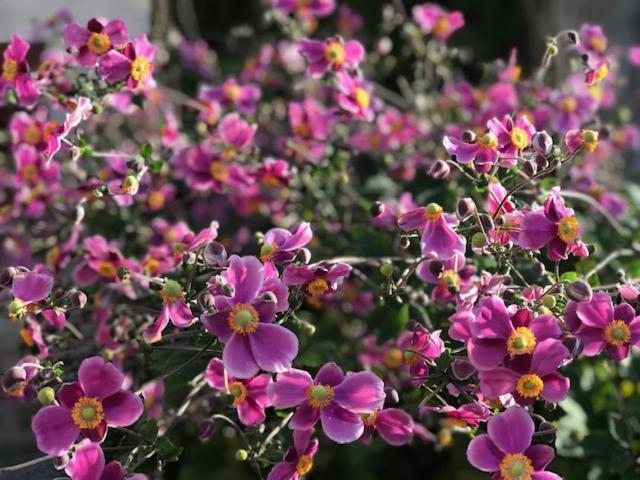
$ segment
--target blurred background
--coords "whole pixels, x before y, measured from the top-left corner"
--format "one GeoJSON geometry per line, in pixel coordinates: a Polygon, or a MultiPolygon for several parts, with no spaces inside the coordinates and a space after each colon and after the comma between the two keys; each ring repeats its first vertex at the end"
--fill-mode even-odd
{"type": "MultiPolygon", "coordinates": [[[[264,19],[265,1],[257,0],[0,0],[0,43],[5,44],[14,31],[28,38],[40,24],[62,8],[68,9],[74,19],[82,23],[93,17],[120,18],[125,20],[131,34],[146,32],[158,39],[170,28],[177,28],[189,40],[204,39],[217,54],[223,74],[233,73],[247,56],[256,53],[260,45],[255,39],[267,28],[264,19]]],[[[493,0],[489,2],[474,0],[448,0],[436,2],[449,9],[463,11],[466,21],[466,27],[452,37],[451,44],[468,48],[478,62],[508,57],[510,50],[515,47],[525,74],[537,66],[545,44],[545,37],[565,29],[576,29],[584,22],[602,24],[611,45],[626,46],[640,43],[640,0],[620,0],[606,3],[599,0],[493,0]]],[[[430,444],[417,443],[407,448],[392,448],[382,443],[375,443],[367,449],[358,444],[336,448],[323,442],[312,477],[355,480],[421,477],[433,479],[470,480],[484,477],[468,466],[464,457],[466,442],[462,437],[452,439],[452,447],[439,452],[430,444]]],[[[202,478],[213,474],[213,478],[234,479],[254,478],[254,474],[232,460],[234,450],[241,444],[219,437],[205,444],[188,444],[181,462],[171,466],[166,477],[186,480],[202,478]]],[[[0,412],[0,468],[39,457],[29,425],[34,406],[4,405],[0,412]]],[[[382,8],[391,0],[339,0],[364,16],[364,30],[359,39],[369,46],[380,20],[382,8]]],[[[5,369],[19,358],[16,327],[2,317],[0,321],[0,369],[5,369]]],[[[569,472],[567,479],[586,478],[579,465],[559,458],[554,464],[556,472],[569,472]]],[[[638,104],[637,72],[625,72],[630,79],[625,92],[627,105],[634,106],[638,104]]],[[[396,0],[408,10],[418,1],[396,0]]],[[[195,438],[195,432],[186,430],[182,434],[195,438]]]]}

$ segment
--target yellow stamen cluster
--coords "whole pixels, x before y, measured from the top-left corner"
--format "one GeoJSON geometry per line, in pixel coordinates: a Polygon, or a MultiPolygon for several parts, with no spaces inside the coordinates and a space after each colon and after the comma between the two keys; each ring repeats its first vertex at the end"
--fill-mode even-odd
{"type": "Polygon", "coordinates": [[[241,94],[241,90],[240,86],[234,84],[230,85],[229,85],[224,88],[224,94],[226,99],[232,102],[236,102],[239,98],[241,94]]]}
{"type": "Polygon", "coordinates": [[[560,239],[564,242],[568,244],[574,241],[579,237],[580,231],[580,225],[576,218],[572,216],[568,216],[561,219],[557,227],[557,234],[560,239]]]}
{"type": "Polygon", "coordinates": [[[306,393],[306,399],[310,406],[317,409],[323,408],[328,406],[332,401],[334,397],[334,392],[333,388],[329,385],[314,385],[309,387],[306,393]]]}
{"type": "Polygon", "coordinates": [[[329,285],[327,281],[323,279],[316,279],[310,282],[309,282],[306,288],[307,293],[312,296],[315,297],[322,295],[329,290],[329,285]]]}
{"type": "Polygon", "coordinates": [[[498,141],[497,137],[493,134],[489,132],[483,135],[483,136],[479,138],[479,143],[483,148],[492,149],[492,150],[496,149],[498,145],[498,141]]]}
{"type": "Polygon", "coordinates": [[[517,382],[516,386],[516,390],[522,397],[527,398],[534,398],[538,397],[544,387],[544,383],[542,379],[536,374],[527,374],[520,377],[517,382]]]}
{"type": "Polygon", "coordinates": [[[255,332],[259,325],[259,316],[257,311],[252,305],[246,304],[236,304],[229,314],[227,321],[230,328],[235,332],[239,334],[250,334],[255,332]]]}
{"type": "Polygon", "coordinates": [[[425,208],[424,216],[427,221],[434,221],[438,220],[442,217],[443,213],[443,208],[439,204],[435,203],[429,203],[425,208]]]}
{"type": "Polygon", "coordinates": [[[136,57],[133,61],[131,65],[131,76],[136,82],[140,82],[144,80],[149,74],[151,69],[151,63],[144,57],[136,57]]]}
{"type": "Polygon", "coordinates": [[[214,161],[210,164],[209,168],[212,178],[218,181],[224,181],[228,179],[230,175],[228,167],[224,163],[220,161],[214,161]]]}
{"type": "Polygon", "coordinates": [[[3,64],[2,71],[3,78],[8,82],[12,82],[16,79],[18,71],[18,65],[16,61],[12,59],[6,59],[3,64]]]}
{"type": "Polygon", "coordinates": [[[404,356],[402,350],[396,348],[392,348],[385,351],[383,355],[382,363],[388,368],[393,369],[397,368],[402,365],[404,356]]]}
{"type": "Polygon", "coordinates": [[[36,145],[40,143],[42,139],[41,129],[36,124],[32,124],[23,131],[22,137],[23,141],[31,145],[36,145]]]}
{"type": "Polygon", "coordinates": [[[355,101],[358,106],[363,109],[368,108],[371,102],[371,97],[367,90],[361,87],[356,87],[354,97],[355,95],[355,101]]]}
{"type": "Polygon", "coordinates": [[[346,58],[346,52],[344,46],[340,42],[336,41],[332,41],[327,44],[325,48],[325,60],[335,67],[340,67],[344,62],[346,58]]]}
{"type": "Polygon", "coordinates": [[[245,385],[242,382],[236,381],[228,384],[228,390],[230,394],[234,397],[233,404],[234,408],[238,406],[245,401],[248,395],[248,391],[245,385]]]}
{"type": "Polygon", "coordinates": [[[91,430],[97,428],[104,419],[104,412],[102,403],[98,398],[90,397],[82,397],[77,400],[72,409],[71,414],[72,421],[81,429],[87,429],[91,430]]]}
{"type": "Polygon", "coordinates": [[[97,271],[100,276],[107,278],[115,277],[117,274],[117,270],[115,266],[112,262],[108,261],[101,261],[98,266],[97,271]]]}
{"type": "Polygon", "coordinates": [[[265,243],[261,246],[260,253],[260,258],[262,262],[270,261],[278,250],[278,246],[272,243],[265,243]]]}
{"type": "Polygon", "coordinates": [[[518,327],[509,337],[507,341],[507,350],[510,356],[513,357],[517,355],[528,354],[532,353],[536,345],[536,338],[533,332],[528,327],[518,327]]]}
{"type": "Polygon", "coordinates": [[[528,136],[526,131],[518,127],[514,127],[510,133],[510,138],[511,142],[516,148],[520,150],[525,148],[528,146],[529,142],[528,136]]]}
{"type": "Polygon", "coordinates": [[[606,325],[604,332],[605,341],[611,346],[618,347],[628,344],[631,338],[631,331],[628,325],[622,320],[613,320],[606,325]]]}
{"type": "Polygon", "coordinates": [[[313,460],[311,456],[307,455],[303,455],[299,457],[299,458],[296,464],[296,472],[301,476],[308,474],[312,470],[313,466],[313,460]]]}
{"type": "Polygon", "coordinates": [[[101,55],[105,53],[111,49],[111,42],[109,36],[106,34],[93,32],[90,36],[87,42],[87,47],[93,54],[97,55],[101,55]]]}
{"type": "Polygon", "coordinates": [[[560,101],[559,106],[560,110],[566,113],[572,113],[576,111],[578,107],[578,105],[577,100],[573,97],[569,97],[569,96],[564,98],[560,101]]]}
{"type": "Polygon", "coordinates": [[[432,30],[434,35],[439,38],[442,38],[447,36],[451,29],[451,25],[447,17],[442,16],[438,19],[434,25],[432,30]]]}
{"type": "Polygon", "coordinates": [[[362,420],[365,427],[372,427],[376,422],[380,415],[378,411],[362,414],[360,416],[362,420]]]}
{"type": "Polygon", "coordinates": [[[500,464],[500,472],[501,480],[531,480],[534,469],[531,460],[523,454],[519,453],[507,454],[502,460],[500,464]]]}

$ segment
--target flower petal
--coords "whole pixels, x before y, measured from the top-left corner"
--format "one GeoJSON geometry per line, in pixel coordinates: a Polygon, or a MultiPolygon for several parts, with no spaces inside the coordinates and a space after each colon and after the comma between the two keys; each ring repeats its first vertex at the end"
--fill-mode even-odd
{"type": "Polygon", "coordinates": [[[133,424],[142,414],[144,409],[142,399],[133,393],[124,391],[121,391],[103,400],[105,419],[109,425],[124,427],[133,424]]]}
{"type": "Polygon", "coordinates": [[[102,357],[94,356],[83,361],[78,370],[78,376],[79,382],[87,396],[103,399],[112,395],[121,389],[124,379],[124,374],[116,367],[112,364],[105,361],[102,357]]]}
{"type": "Polygon", "coordinates": [[[535,429],[533,421],[525,409],[518,407],[511,407],[501,414],[491,417],[488,422],[488,432],[489,436],[495,445],[504,453],[523,453],[531,444],[531,440],[535,429]]]}
{"type": "Polygon", "coordinates": [[[491,439],[488,434],[483,434],[472,439],[467,448],[467,458],[470,464],[479,470],[486,472],[495,472],[499,470],[504,453],[499,450],[491,439]]]}
{"type": "Polygon", "coordinates": [[[51,455],[58,456],[66,452],[71,446],[79,435],[80,431],[71,418],[71,413],[68,408],[61,406],[48,406],[39,410],[33,418],[31,426],[36,438],[38,448],[43,452],[51,455]]]}

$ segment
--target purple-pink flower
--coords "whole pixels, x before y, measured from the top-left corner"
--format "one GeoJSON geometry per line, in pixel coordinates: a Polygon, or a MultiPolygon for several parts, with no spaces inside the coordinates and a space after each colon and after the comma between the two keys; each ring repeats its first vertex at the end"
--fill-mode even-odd
{"type": "Polygon", "coordinates": [[[163,287],[160,293],[163,303],[161,311],[155,322],[144,331],[144,338],[149,344],[160,340],[162,332],[170,322],[178,328],[185,328],[189,326],[196,320],[185,300],[185,294],[180,284],[174,280],[169,279],[165,279],[163,287]]]}
{"type": "Polygon", "coordinates": [[[406,444],[412,439],[414,424],[412,417],[404,411],[396,408],[388,408],[366,414],[361,414],[365,427],[361,440],[365,443],[371,442],[374,431],[378,432],[381,438],[391,445],[398,446],[406,444]]]}
{"type": "Polygon", "coordinates": [[[118,461],[106,462],[102,448],[89,440],[86,439],[79,443],[71,459],[65,469],[65,473],[73,480],[146,480],[147,476],[142,474],[126,475],[126,471],[118,461]]]}
{"type": "Polygon", "coordinates": [[[14,88],[20,104],[26,106],[32,105],[37,99],[39,95],[39,91],[35,81],[31,76],[26,59],[27,54],[30,48],[30,44],[21,36],[17,34],[12,34],[9,46],[4,50],[3,55],[2,75],[0,78],[0,94],[10,88],[14,88]]]}
{"type": "Polygon", "coordinates": [[[53,276],[45,271],[28,271],[17,273],[13,278],[11,288],[14,299],[9,305],[9,318],[20,318],[29,311],[34,309],[33,304],[37,303],[48,297],[51,293],[53,285],[53,276]]]}
{"type": "Polygon", "coordinates": [[[236,379],[230,375],[225,375],[225,371],[223,361],[217,358],[213,358],[208,365],[205,374],[205,379],[212,388],[219,390],[233,397],[232,406],[236,408],[240,422],[245,425],[254,425],[262,423],[266,419],[265,409],[271,405],[267,392],[267,388],[272,382],[271,376],[267,374],[263,374],[245,379],[236,379]]]}
{"type": "Polygon", "coordinates": [[[491,417],[488,422],[488,433],[477,436],[470,443],[467,450],[468,461],[476,468],[484,472],[492,473],[494,478],[498,478],[502,480],[562,480],[556,473],[544,471],[554,457],[553,447],[541,444],[531,445],[535,428],[534,422],[524,408],[512,407],[502,413],[491,417]]]}
{"type": "Polygon", "coordinates": [[[143,404],[140,397],[123,389],[124,375],[117,367],[100,357],[96,356],[84,360],[78,369],[78,381],[74,383],[66,383],[58,390],[58,400],[60,404],[47,406],[39,410],[32,420],[32,429],[35,434],[38,448],[49,455],[61,455],[68,450],[80,434],[93,442],[102,442],[106,434],[108,426],[123,427],[133,424],[143,413],[143,404]]]}
{"type": "Polygon", "coordinates": [[[242,113],[250,115],[254,113],[258,101],[261,97],[261,91],[257,86],[250,84],[241,85],[234,77],[229,77],[221,86],[203,86],[200,91],[199,97],[208,101],[215,101],[225,107],[234,106],[242,113]]]}
{"type": "Polygon", "coordinates": [[[308,474],[313,469],[313,459],[317,452],[318,448],[318,439],[311,439],[315,429],[297,430],[293,432],[293,444],[287,451],[282,461],[274,466],[268,476],[267,480],[298,480],[303,476],[308,474]]]}
{"type": "Polygon", "coordinates": [[[494,133],[488,132],[483,135],[478,137],[472,141],[466,141],[458,139],[452,136],[444,136],[443,141],[443,145],[449,155],[455,156],[456,161],[463,164],[472,164],[475,169],[481,173],[486,173],[495,165],[499,158],[500,154],[498,150],[499,146],[499,142],[494,133]]]}
{"type": "Polygon", "coordinates": [[[364,431],[364,423],[360,414],[370,414],[381,409],[384,403],[385,395],[383,382],[373,373],[365,371],[345,375],[336,364],[325,364],[317,373],[314,379],[305,371],[296,369],[278,374],[275,382],[268,387],[267,391],[274,407],[280,409],[298,407],[289,424],[292,430],[310,430],[320,419],[325,435],[336,443],[347,443],[357,440],[364,431]]]}
{"type": "Polygon", "coordinates": [[[151,83],[152,79],[153,63],[155,52],[155,47],[149,41],[146,34],[142,34],[126,45],[122,53],[115,50],[110,50],[99,58],[98,69],[99,75],[109,83],[114,83],[125,81],[128,87],[132,89],[143,88],[151,83]]]}
{"type": "Polygon", "coordinates": [[[87,28],[83,27],[76,22],[69,23],[64,27],[63,36],[64,42],[69,46],[77,49],[76,61],[81,65],[86,67],[90,67],[95,65],[99,57],[114,49],[122,49],[128,41],[128,32],[125,23],[120,19],[113,20],[103,24],[100,20],[93,18],[87,24],[87,28]]]}
{"type": "Polygon", "coordinates": [[[308,74],[313,78],[321,78],[328,70],[339,71],[344,69],[355,70],[363,60],[364,56],[364,49],[361,43],[353,39],[345,42],[339,37],[331,37],[323,41],[312,40],[307,38],[300,40],[299,45],[300,53],[304,56],[308,63],[308,74]]]}
{"type": "Polygon", "coordinates": [[[459,11],[448,12],[438,5],[430,3],[423,4],[414,6],[412,10],[412,15],[414,20],[425,34],[432,34],[439,39],[445,41],[457,30],[463,27],[465,23],[463,14],[459,11]]]}
{"type": "Polygon", "coordinates": [[[342,283],[344,278],[348,277],[352,270],[351,266],[341,263],[335,263],[322,262],[312,265],[299,265],[291,264],[286,267],[281,278],[285,284],[290,285],[303,286],[306,293],[313,297],[320,297],[335,292],[342,283]]]}
{"type": "Polygon", "coordinates": [[[336,86],[338,94],[338,103],[341,108],[350,114],[355,118],[361,120],[372,121],[374,117],[374,113],[371,107],[373,89],[371,85],[364,82],[361,78],[344,71],[340,71],[336,73],[336,86]]]}
{"type": "Polygon", "coordinates": [[[265,275],[270,276],[277,273],[274,266],[292,261],[296,256],[297,251],[309,243],[313,237],[310,224],[306,222],[302,222],[290,231],[282,228],[273,228],[266,232],[260,250],[260,258],[265,266],[265,275]]]}

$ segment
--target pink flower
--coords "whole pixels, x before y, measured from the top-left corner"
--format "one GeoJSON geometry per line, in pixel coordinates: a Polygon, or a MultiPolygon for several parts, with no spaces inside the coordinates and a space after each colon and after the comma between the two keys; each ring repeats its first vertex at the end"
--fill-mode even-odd
{"type": "Polygon", "coordinates": [[[607,38],[599,25],[585,24],[580,27],[578,49],[582,53],[594,53],[598,55],[602,55],[606,51],[608,44],[607,38]]]}
{"type": "Polygon", "coordinates": [[[269,407],[271,404],[267,394],[267,388],[272,382],[271,376],[267,374],[260,375],[246,379],[235,379],[229,375],[225,375],[223,362],[219,358],[214,358],[209,362],[205,375],[205,379],[211,387],[233,396],[233,400],[232,404],[237,410],[240,422],[245,425],[256,425],[264,422],[265,418],[265,408],[269,407]]]}
{"type": "Polygon", "coordinates": [[[59,405],[52,405],[41,408],[33,418],[32,426],[39,449],[48,454],[58,456],[66,452],[81,434],[93,442],[100,443],[104,439],[108,426],[124,427],[133,424],[143,413],[143,404],[140,397],[122,389],[124,374],[113,365],[96,356],[84,360],[78,370],[78,382],[64,384],[58,391],[59,405]]]}
{"type": "Polygon", "coordinates": [[[163,400],[165,393],[165,384],[163,379],[156,379],[142,386],[141,392],[146,413],[151,418],[158,418],[162,415],[163,405],[163,400]]]}
{"type": "Polygon", "coordinates": [[[357,119],[369,121],[373,121],[374,113],[371,107],[373,90],[371,85],[364,82],[359,78],[343,71],[336,72],[336,86],[338,94],[338,103],[341,108],[357,119]]]}
{"type": "Polygon", "coordinates": [[[268,476],[267,480],[298,480],[303,476],[307,475],[313,468],[313,459],[317,452],[318,446],[318,439],[310,440],[314,433],[314,429],[308,430],[297,430],[293,432],[293,446],[289,447],[282,461],[273,467],[268,476]]]}
{"type": "Polygon", "coordinates": [[[306,222],[302,222],[295,228],[291,231],[281,228],[273,228],[266,232],[264,238],[260,251],[260,258],[265,266],[265,275],[270,276],[277,273],[275,265],[291,262],[295,258],[297,251],[309,243],[313,237],[310,224],[306,222]]]}
{"type": "Polygon", "coordinates": [[[306,371],[294,369],[278,374],[275,382],[268,387],[267,391],[274,407],[280,409],[298,407],[289,424],[292,430],[310,430],[320,419],[325,435],[336,443],[347,443],[357,440],[364,433],[364,424],[360,414],[369,414],[382,408],[385,397],[383,381],[370,372],[352,373],[345,375],[337,365],[328,363],[321,367],[314,380],[306,371]]]}
{"type": "Polygon", "coordinates": [[[302,265],[300,266],[293,264],[288,265],[283,272],[282,279],[285,284],[303,286],[307,294],[313,297],[320,297],[335,292],[342,283],[344,278],[348,277],[352,269],[349,265],[340,263],[333,263],[322,262],[312,265],[302,265]]]}
{"type": "Polygon", "coordinates": [[[107,464],[101,447],[87,439],[79,443],[71,459],[65,469],[65,473],[69,476],[71,480],[147,480],[147,476],[142,474],[127,475],[123,466],[118,461],[113,461],[107,464]]]}
{"type": "Polygon", "coordinates": [[[525,116],[519,116],[514,119],[508,115],[503,117],[500,121],[496,118],[490,119],[487,124],[490,131],[494,134],[498,141],[501,160],[500,163],[501,167],[510,168],[517,164],[518,158],[522,150],[529,146],[536,130],[525,116]]]}
{"type": "Polygon", "coordinates": [[[271,0],[272,6],[287,14],[295,13],[300,19],[309,20],[315,17],[318,18],[325,17],[331,14],[335,9],[336,4],[335,0],[308,0],[301,2],[298,0],[271,0]]]}
{"type": "Polygon", "coordinates": [[[14,88],[16,92],[20,105],[29,106],[36,102],[39,95],[39,91],[35,81],[31,76],[26,59],[26,57],[31,45],[24,38],[17,34],[12,34],[9,46],[4,50],[3,55],[4,61],[2,67],[2,75],[0,78],[0,93],[10,88],[14,88]]]}
{"type": "Polygon", "coordinates": [[[256,105],[261,96],[261,91],[257,86],[250,84],[244,85],[240,85],[234,77],[229,77],[222,85],[214,87],[210,86],[203,86],[200,91],[199,97],[208,101],[215,101],[224,107],[228,107],[233,105],[242,113],[250,115],[255,112],[256,105]]]}
{"type": "Polygon", "coordinates": [[[299,45],[300,53],[304,56],[308,63],[308,74],[313,78],[321,78],[328,70],[339,71],[344,69],[353,70],[357,69],[364,56],[364,49],[360,42],[353,40],[345,42],[339,37],[331,37],[323,41],[318,41],[305,38],[299,41],[299,45]]]}
{"type": "Polygon", "coordinates": [[[236,151],[248,151],[251,146],[257,127],[256,125],[250,125],[236,113],[231,113],[226,115],[222,118],[218,127],[218,132],[222,141],[225,145],[223,153],[227,157],[231,155],[236,151]]]}
{"type": "Polygon", "coordinates": [[[412,335],[406,335],[401,338],[398,343],[398,347],[404,351],[404,359],[409,367],[409,371],[414,385],[422,385],[429,374],[429,370],[428,361],[432,361],[440,357],[445,349],[444,341],[440,338],[441,330],[430,333],[421,325],[417,325],[412,335]]]}
{"type": "Polygon", "coordinates": [[[635,66],[636,66],[640,65],[640,45],[636,45],[631,47],[628,49],[628,58],[631,63],[635,66]]]}
{"type": "Polygon", "coordinates": [[[571,130],[565,133],[565,143],[569,152],[572,153],[576,152],[583,147],[587,152],[592,152],[597,148],[599,141],[599,137],[598,132],[591,130],[571,130]]]}
{"type": "Polygon", "coordinates": [[[191,325],[195,320],[190,308],[185,301],[185,295],[181,286],[178,282],[170,279],[165,279],[163,287],[160,293],[163,303],[162,309],[160,314],[152,325],[145,330],[144,337],[149,344],[160,340],[162,332],[170,322],[178,328],[185,328],[191,325]]]}
{"type": "Polygon", "coordinates": [[[51,134],[60,124],[54,120],[47,120],[47,109],[39,109],[31,114],[24,112],[17,112],[12,116],[9,127],[14,145],[21,145],[26,144],[35,147],[38,151],[42,151],[46,149],[51,134]]]}
{"type": "Polygon", "coordinates": [[[84,28],[75,21],[64,26],[63,36],[64,42],[69,46],[77,49],[76,61],[81,65],[86,67],[90,67],[94,66],[100,57],[113,49],[119,50],[123,48],[128,41],[128,32],[125,24],[122,20],[118,19],[110,21],[104,24],[95,18],[88,21],[87,28],[84,28]]]}
{"type": "Polygon", "coordinates": [[[409,443],[413,435],[414,423],[412,417],[404,411],[396,408],[389,408],[372,412],[368,414],[361,414],[365,427],[361,440],[363,443],[367,444],[371,442],[374,431],[378,432],[382,439],[391,445],[398,446],[409,443]]]}
{"type": "Polygon", "coordinates": [[[449,155],[455,156],[456,161],[463,164],[472,163],[474,168],[481,173],[485,173],[489,171],[498,160],[500,155],[498,150],[499,143],[497,138],[493,132],[488,132],[473,141],[468,142],[449,136],[444,136],[443,141],[443,145],[449,155]]]}
{"type": "Polygon", "coordinates": [[[9,318],[20,318],[26,314],[29,309],[31,304],[35,304],[47,298],[51,293],[53,285],[53,277],[46,271],[41,272],[37,271],[27,271],[17,273],[13,278],[11,288],[14,299],[9,306],[9,318]]]}
{"type": "Polygon", "coordinates": [[[98,74],[109,83],[114,83],[125,81],[127,86],[131,89],[142,88],[152,83],[153,60],[155,53],[155,48],[149,41],[145,33],[137,37],[131,42],[127,44],[122,53],[115,50],[110,50],[99,58],[98,69],[98,74]]]}
{"type": "Polygon", "coordinates": [[[428,34],[432,34],[439,39],[445,41],[457,30],[463,27],[465,23],[464,18],[462,13],[458,11],[448,12],[436,4],[429,3],[413,6],[412,13],[413,19],[419,26],[424,33],[428,34]]]}

